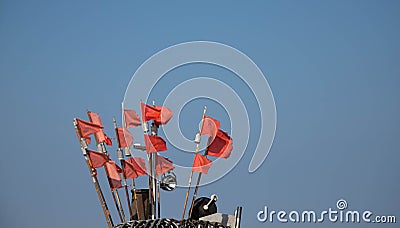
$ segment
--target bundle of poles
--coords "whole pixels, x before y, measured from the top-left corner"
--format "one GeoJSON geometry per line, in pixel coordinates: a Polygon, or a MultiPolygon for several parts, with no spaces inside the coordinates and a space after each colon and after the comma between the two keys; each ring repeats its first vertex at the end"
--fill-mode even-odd
{"type": "MultiPolygon", "coordinates": [[[[74,119],[74,124],[78,138],[80,142],[80,146],[90,174],[92,178],[93,183],[105,216],[108,227],[114,227],[114,223],[112,217],[102,190],[97,177],[97,172],[91,160],[89,155],[90,151],[88,148],[87,137],[83,137],[82,134],[80,127],[79,129],[77,118],[74,119]]],[[[123,223],[127,221],[123,207],[121,202],[121,198],[119,194],[118,189],[113,187],[111,179],[107,178],[113,200],[121,222],[123,223]]],[[[133,214],[129,194],[127,180],[124,172],[122,172],[125,192],[130,218],[133,214]]],[[[99,134],[94,133],[96,141],[97,151],[102,153],[108,156],[108,152],[104,143],[99,140],[99,134]]],[[[123,152],[123,148],[118,148],[117,152],[121,167],[124,169],[125,164],[123,152]]],[[[125,147],[125,156],[129,158],[131,155],[129,147],[125,147]]],[[[114,117],[114,124],[117,140],[119,136],[117,131],[116,121],[114,117]]],[[[91,112],[87,111],[88,116],[91,123],[94,123],[92,117],[91,112]]],[[[134,179],[132,177],[132,188],[134,192],[136,192],[135,183],[134,179]]],[[[106,165],[104,167],[107,177],[109,177],[109,170],[106,165]]],[[[136,194],[133,195],[136,197],[136,194]]]]}
{"type": "MultiPolygon", "coordinates": [[[[98,180],[96,168],[104,166],[113,201],[115,206],[121,223],[126,223],[127,220],[118,190],[123,187],[129,211],[129,218],[134,220],[147,219],[155,219],[161,217],[161,205],[160,182],[156,166],[158,157],[158,151],[163,151],[167,149],[165,143],[163,139],[157,136],[159,126],[167,123],[172,116],[172,112],[168,108],[161,106],[155,106],[154,101],[152,107],[141,102],[140,108],[141,118],[132,110],[136,117],[136,126],[141,125],[144,133],[145,146],[134,144],[134,148],[147,152],[148,168],[144,173],[128,177],[125,171],[127,167],[129,159],[133,159],[130,146],[133,146],[133,139],[128,143],[126,138],[121,138],[117,124],[116,119],[113,118],[115,132],[118,143],[117,156],[123,170],[118,170],[119,167],[113,162],[113,166],[103,165],[110,161],[108,152],[106,148],[106,144],[111,145],[111,139],[107,137],[103,131],[103,125],[98,114],[88,111],[87,112],[90,122],[86,122],[76,118],[74,120],[74,125],[81,149],[105,217],[107,224],[109,228],[114,227],[114,223],[104,195],[98,180]],[[149,218],[140,218],[139,213],[137,190],[135,184],[135,178],[145,173],[148,174],[149,194],[149,218]],[[91,134],[94,134],[96,141],[97,152],[102,154],[104,161],[102,165],[93,162],[90,155],[92,151],[88,149],[88,142],[91,134]],[[130,187],[132,189],[133,201],[136,205],[132,208],[129,190],[130,187]],[[153,145],[153,139],[160,140],[161,144],[164,144],[159,147],[153,145]],[[115,180],[121,184],[120,172],[122,175],[122,185],[116,184],[115,180]],[[148,120],[153,120],[149,130],[148,120]],[[129,187],[127,179],[133,179],[129,187]],[[155,117],[154,113],[160,112],[159,116],[155,117]],[[168,116],[163,121],[161,116],[168,116]],[[84,123],[85,127],[79,126],[84,123]],[[136,211],[132,210],[136,207],[136,211]],[[137,216],[133,216],[135,212],[137,216]]],[[[188,188],[186,194],[182,216],[184,221],[194,172],[198,172],[197,180],[190,206],[188,217],[192,217],[193,206],[196,199],[202,174],[207,173],[212,163],[207,157],[210,147],[219,130],[219,122],[212,118],[206,116],[207,107],[204,107],[200,128],[195,140],[195,155],[189,179],[188,188]],[[210,135],[208,144],[203,155],[200,155],[199,150],[201,135],[210,135]]],[[[228,158],[232,147],[230,137],[224,132],[229,143],[225,146],[223,150],[215,152],[215,145],[211,156],[228,158]],[[229,149],[225,148],[229,144],[229,149]]],[[[124,106],[122,103],[123,120],[123,131],[127,125],[124,106]]]]}
{"type": "MultiPolygon", "coordinates": [[[[88,117],[90,122],[86,122],[76,118],[74,120],[74,126],[86,164],[100,202],[108,227],[114,227],[114,223],[102,189],[97,177],[97,171],[91,160],[90,155],[91,151],[88,146],[90,139],[87,135],[93,134],[96,140],[96,150],[104,155],[104,161],[109,160],[109,155],[105,143],[106,140],[102,140],[99,138],[104,136],[110,140],[102,131],[103,126],[99,117],[98,114],[88,111],[87,110],[88,117]],[[79,125],[79,123],[85,124],[84,131],[79,125]]],[[[158,178],[156,174],[156,164],[155,160],[158,152],[148,154],[149,171],[147,172],[149,179],[149,194],[150,204],[149,202],[150,219],[156,219],[157,214],[160,218],[161,211],[158,178]]],[[[121,171],[123,184],[121,187],[124,188],[125,195],[129,212],[129,219],[149,219],[144,217],[140,218],[137,195],[135,184],[135,179],[133,178],[130,186],[125,172],[121,171]],[[135,204],[136,211],[134,212],[131,203],[131,198],[129,192],[129,186],[132,189],[133,201],[135,204]],[[133,217],[135,212],[137,217],[133,217]]],[[[121,198],[118,190],[120,187],[115,187],[113,181],[110,177],[110,171],[107,165],[102,165],[104,167],[114,204],[121,223],[126,223],[127,221],[123,206],[121,202],[121,198]]],[[[131,150],[130,145],[123,148],[120,144],[117,150],[117,156],[123,170],[125,170],[126,162],[124,157],[131,158],[131,150]]],[[[121,136],[118,132],[117,122],[115,118],[113,118],[114,127],[117,141],[126,140],[120,138],[121,136]]],[[[151,135],[157,135],[158,126],[153,120],[151,131],[151,135]]],[[[142,121],[143,130],[145,135],[145,140],[148,132],[147,121],[142,121]]],[[[136,148],[145,151],[146,151],[147,146],[139,146],[136,148]]],[[[125,126],[125,115],[123,115],[123,126],[125,126]]],[[[122,103],[122,109],[124,113],[124,106],[122,103]]]]}

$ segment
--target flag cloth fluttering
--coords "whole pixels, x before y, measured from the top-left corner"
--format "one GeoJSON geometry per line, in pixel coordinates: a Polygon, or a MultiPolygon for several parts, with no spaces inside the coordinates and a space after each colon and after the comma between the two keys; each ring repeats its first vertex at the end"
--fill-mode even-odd
{"type": "Polygon", "coordinates": [[[203,135],[207,135],[214,138],[217,133],[217,132],[220,127],[220,122],[217,120],[208,116],[204,116],[202,123],[201,130],[200,134],[203,135]]]}
{"type": "Polygon", "coordinates": [[[133,110],[124,110],[125,123],[125,127],[128,128],[134,128],[141,125],[140,116],[133,110]]]}
{"type": "Polygon", "coordinates": [[[218,129],[217,133],[214,139],[210,145],[208,147],[208,151],[207,155],[216,157],[227,158],[229,157],[233,148],[232,144],[232,140],[228,133],[218,129]]]}
{"type": "Polygon", "coordinates": [[[168,108],[164,106],[151,106],[141,102],[142,117],[143,121],[147,121],[154,120],[157,125],[167,124],[170,119],[171,119],[173,115],[172,111],[168,108]]]}
{"type": "Polygon", "coordinates": [[[102,128],[104,127],[99,114],[89,111],[88,110],[88,114],[92,123],[96,124],[102,127],[102,128]]]}
{"type": "Polygon", "coordinates": [[[90,135],[100,131],[102,130],[102,127],[100,125],[85,121],[78,118],[76,118],[77,126],[80,132],[82,138],[90,139],[90,135]]]}
{"type": "Polygon", "coordinates": [[[169,159],[162,156],[156,155],[156,174],[159,175],[163,174],[169,171],[174,169],[173,163],[169,159]]]}
{"type": "Polygon", "coordinates": [[[105,163],[105,168],[106,168],[109,181],[111,190],[114,190],[122,187],[121,178],[120,174],[122,173],[122,170],[114,161],[110,160],[105,163]]]}
{"type": "Polygon", "coordinates": [[[90,158],[91,163],[93,168],[99,168],[103,166],[106,162],[110,160],[109,155],[108,155],[104,153],[91,150],[88,150],[89,160],[90,158]]]}
{"type": "Polygon", "coordinates": [[[146,150],[148,154],[167,150],[167,148],[166,143],[164,139],[158,136],[149,135],[145,134],[144,137],[145,138],[146,150]]]}
{"type": "Polygon", "coordinates": [[[212,161],[207,158],[206,157],[202,155],[197,153],[195,156],[194,161],[192,167],[192,172],[200,172],[206,174],[208,173],[208,171],[212,164],[212,161]]]}
{"type": "Polygon", "coordinates": [[[121,148],[125,147],[129,147],[133,144],[134,140],[133,136],[132,135],[128,129],[122,127],[118,127],[117,130],[118,147],[121,148]]]}
{"type": "MultiPolygon", "coordinates": [[[[108,145],[111,146],[112,146],[112,140],[104,133],[103,129],[102,129],[101,130],[95,133],[97,139],[99,143],[104,142],[108,145]]],[[[92,123],[99,125],[101,128],[103,128],[103,124],[102,122],[99,114],[89,111],[88,110],[88,114],[90,118],[92,123]]]]}
{"type": "Polygon", "coordinates": [[[126,160],[125,159],[124,173],[127,179],[132,178],[132,179],[142,175],[148,174],[147,173],[144,159],[140,158],[132,158],[132,157],[126,160]]]}

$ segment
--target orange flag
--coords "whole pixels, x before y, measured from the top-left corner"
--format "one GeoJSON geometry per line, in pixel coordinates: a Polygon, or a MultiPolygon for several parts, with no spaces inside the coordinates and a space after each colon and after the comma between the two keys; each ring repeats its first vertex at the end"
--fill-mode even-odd
{"type": "Polygon", "coordinates": [[[212,161],[208,159],[204,156],[200,155],[201,154],[196,153],[192,167],[192,171],[195,172],[200,172],[206,174],[208,173],[208,171],[212,164],[212,161]]]}
{"type": "Polygon", "coordinates": [[[160,156],[156,155],[156,174],[159,175],[163,174],[169,171],[174,169],[173,162],[168,159],[162,156],[160,156]]]}
{"type": "Polygon", "coordinates": [[[204,116],[204,118],[202,122],[202,125],[200,134],[203,135],[207,135],[214,138],[217,133],[217,132],[220,127],[220,122],[217,120],[208,116],[204,116]]]}
{"type": "Polygon", "coordinates": [[[117,136],[119,148],[128,147],[129,147],[133,144],[134,140],[133,136],[132,135],[128,129],[122,127],[118,127],[117,130],[117,136]]]}
{"type": "Polygon", "coordinates": [[[132,179],[142,175],[148,174],[147,173],[144,159],[140,158],[130,158],[126,160],[125,159],[124,173],[127,179],[132,178],[132,179]]]}
{"type": "Polygon", "coordinates": [[[89,150],[88,151],[89,158],[91,162],[93,168],[97,168],[102,167],[109,159],[110,161],[109,155],[105,154],[105,153],[89,150]]]}
{"type": "Polygon", "coordinates": [[[207,155],[213,156],[215,157],[228,158],[230,155],[233,148],[232,144],[232,140],[230,136],[225,132],[219,129],[214,139],[210,145],[208,147],[208,151],[207,155]]]}
{"type": "Polygon", "coordinates": [[[145,138],[146,150],[148,154],[155,152],[158,152],[167,150],[167,148],[166,143],[164,139],[158,136],[149,135],[145,134],[144,136],[145,138]]]}
{"type": "Polygon", "coordinates": [[[122,173],[122,170],[114,161],[110,160],[105,163],[105,168],[106,168],[109,181],[111,190],[114,190],[122,187],[121,178],[120,174],[122,173]]]}
{"type": "MultiPolygon", "coordinates": [[[[95,133],[96,137],[99,143],[100,142],[105,142],[107,145],[112,146],[112,140],[104,133],[103,129],[95,133]]],[[[88,112],[89,117],[91,121],[91,122],[100,126],[103,128],[103,124],[102,122],[99,114],[89,111],[88,112]]]]}
{"type": "Polygon", "coordinates": [[[77,126],[80,132],[82,138],[90,139],[90,135],[93,134],[102,130],[102,127],[99,125],[82,120],[78,118],[76,118],[77,126]]]}
{"type": "Polygon", "coordinates": [[[141,125],[140,116],[133,110],[124,110],[125,123],[125,127],[128,128],[134,128],[141,125]]]}
{"type": "Polygon", "coordinates": [[[151,106],[141,102],[141,106],[142,116],[143,121],[145,121],[154,120],[157,125],[160,125],[165,124],[171,119],[173,115],[172,111],[168,108],[164,106],[151,106]]]}

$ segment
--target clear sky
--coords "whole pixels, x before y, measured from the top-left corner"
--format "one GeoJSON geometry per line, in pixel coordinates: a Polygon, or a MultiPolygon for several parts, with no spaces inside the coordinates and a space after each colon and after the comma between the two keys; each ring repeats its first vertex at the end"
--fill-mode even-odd
{"type": "MultiPolygon", "coordinates": [[[[400,223],[399,147],[400,143],[400,89],[400,1],[344,1],[230,1],[144,1],[37,1],[1,0],[0,6],[0,134],[2,157],[0,161],[0,226],[9,228],[18,227],[106,227],[105,221],[78,145],[72,123],[74,117],[86,118],[86,109],[100,113],[106,126],[106,132],[113,136],[112,117],[116,116],[120,121],[120,106],[127,86],[134,72],[148,58],[160,50],[182,42],[201,40],[214,41],[227,44],[245,53],[260,67],[269,83],[275,98],[277,113],[277,129],[274,144],[264,164],[255,173],[249,174],[247,170],[255,146],[253,140],[236,168],[219,181],[200,188],[199,195],[219,194],[218,208],[221,212],[230,213],[239,205],[243,206],[243,227],[340,227],[344,224],[301,224],[259,223],[255,215],[265,206],[278,210],[323,210],[336,207],[337,199],[346,198],[350,209],[369,210],[382,215],[396,215],[400,223]]],[[[175,84],[181,82],[173,75],[186,75],[182,79],[203,75],[210,75],[229,84],[248,101],[249,112],[257,114],[257,109],[247,88],[228,71],[214,67],[193,65],[174,70],[167,75],[170,79],[159,82],[156,98],[161,100],[175,84]]],[[[204,102],[210,106],[210,114],[220,119],[223,128],[230,131],[230,124],[220,106],[208,101],[197,100],[187,105],[181,112],[182,133],[189,138],[194,135],[204,102]]],[[[179,218],[182,211],[184,188],[170,193],[163,192],[163,216],[179,218]]],[[[262,117],[256,115],[249,121],[256,126],[262,117]]],[[[346,224],[346,227],[365,227],[365,224],[346,224]]],[[[250,134],[251,139],[257,136],[257,126],[250,134]]],[[[145,180],[138,180],[139,187],[145,187],[145,180]]],[[[108,201],[116,222],[114,206],[108,201]]],[[[396,227],[396,224],[384,224],[380,227],[396,227]]],[[[115,147],[108,149],[115,156],[115,147]]],[[[175,151],[168,151],[171,158],[175,151]]],[[[379,227],[376,223],[367,227],[379,227]]]]}

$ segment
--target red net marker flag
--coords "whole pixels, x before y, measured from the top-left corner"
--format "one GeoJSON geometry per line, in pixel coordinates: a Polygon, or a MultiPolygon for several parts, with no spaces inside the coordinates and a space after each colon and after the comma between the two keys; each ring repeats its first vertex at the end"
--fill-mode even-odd
{"type": "Polygon", "coordinates": [[[114,190],[122,187],[121,178],[120,174],[122,173],[122,170],[114,161],[110,160],[105,163],[105,168],[107,169],[107,173],[111,189],[114,190]]]}
{"type": "Polygon", "coordinates": [[[163,174],[169,171],[174,169],[173,162],[168,159],[162,156],[158,156],[157,154],[156,159],[156,174],[159,175],[163,174]]]}
{"type": "Polygon", "coordinates": [[[88,151],[89,157],[93,168],[99,168],[103,166],[106,162],[110,160],[109,155],[105,154],[105,153],[89,150],[88,151]]]}
{"type": "Polygon", "coordinates": [[[132,179],[142,175],[148,174],[147,173],[144,159],[140,158],[130,158],[126,160],[125,159],[124,173],[127,179],[132,178],[132,179]]]}
{"type": "Polygon", "coordinates": [[[112,142],[111,138],[109,138],[102,130],[101,132],[97,132],[96,134],[99,142],[105,142],[108,146],[112,146],[112,142]]]}
{"type": "Polygon", "coordinates": [[[85,121],[78,118],[76,118],[77,126],[80,132],[82,138],[90,139],[90,135],[100,131],[102,130],[102,127],[100,125],[85,121]]]}
{"type": "Polygon", "coordinates": [[[133,136],[132,135],[128,129],[122,127],[118,127],[117,130],[118,147],[121,148],[125,147],[129,147],[133,144],[134,140],[133,136]]]}
{"type": "Polygon", "coordinates": [[[164,139],[158,136],[149,135],[145,134],[144,137],[145,138],[146,150],[148,154],[156,152],[165,151],[167,150],[167,148],[166,143],[164,139]]]}
{"type": "Polygon", "coordinates": [[[99,114],[89,111],[88,110],[88,114],[92,123],[96,124],[102,127],[102,128],[104,127],[99,114]]]}
{"type": "Polygon", "coordinates": [[[173,115],[172,111],[168,108],[164,106],[159,106],[157,107],[161,108],[161,114],[159,118],[155,119],[155,123],[158,125],[167,124],[170,119],[171,119],[173,115]]]}
{"type": "Polygon", "coordinates": [[[134,128],[141,125],[141,123],[140,116],[133,110],[124,110],[125,123],[125,127],[128,128],[134,128]]]}
{"type": "Polygon", "coordinates": [[[210,145],[208,147],[208,151],[207,155],[216,157],[227,158],[229,157],[233,148],[232,144],[232,140],[230,136],[225,132],[219,129],[214,139],[210,145]]]}
{"type": "Polygon", "coordinates": [[[201,130],[200,134],[203,135],[207,135],[213,138],[214,138],[217,133],[217,132],[220,127],[220,122],[217,120],[213,118],[208,116],[204,116],[204,118],[202,122],[201,130]]]}
{"type": "Polygon", "coordinates": [[[208,173],[208,171],[212,164],[212,161],[208,159],[204,156],[197,153],[195,156],[194,161],[192,167],[192,171],[195,172],[200,172],[206,174],[208,173]]]}
{"type": "Polygon", "coordinates": [[[151,106],[141,102],[142,117],[143,121],[147,121],[154,120],[157,125],[167,124],[170,119],[171,119],[173,115],[172,111],[168,108],[164,106],[151,106]]]}
{"type": "MultiPolygon", "coordinates": [[[[98,142],[105,142],[107,145],[112,146],[112,140],[104,133],[103,129],[100,131],[95,133],[97,138],[98,142]]],[[[99,114],[89,111],[88,110],[88,114],[91,120],[91,122],[100,126],[103,128],[103,124],[102,122],[99,114]]]]}

